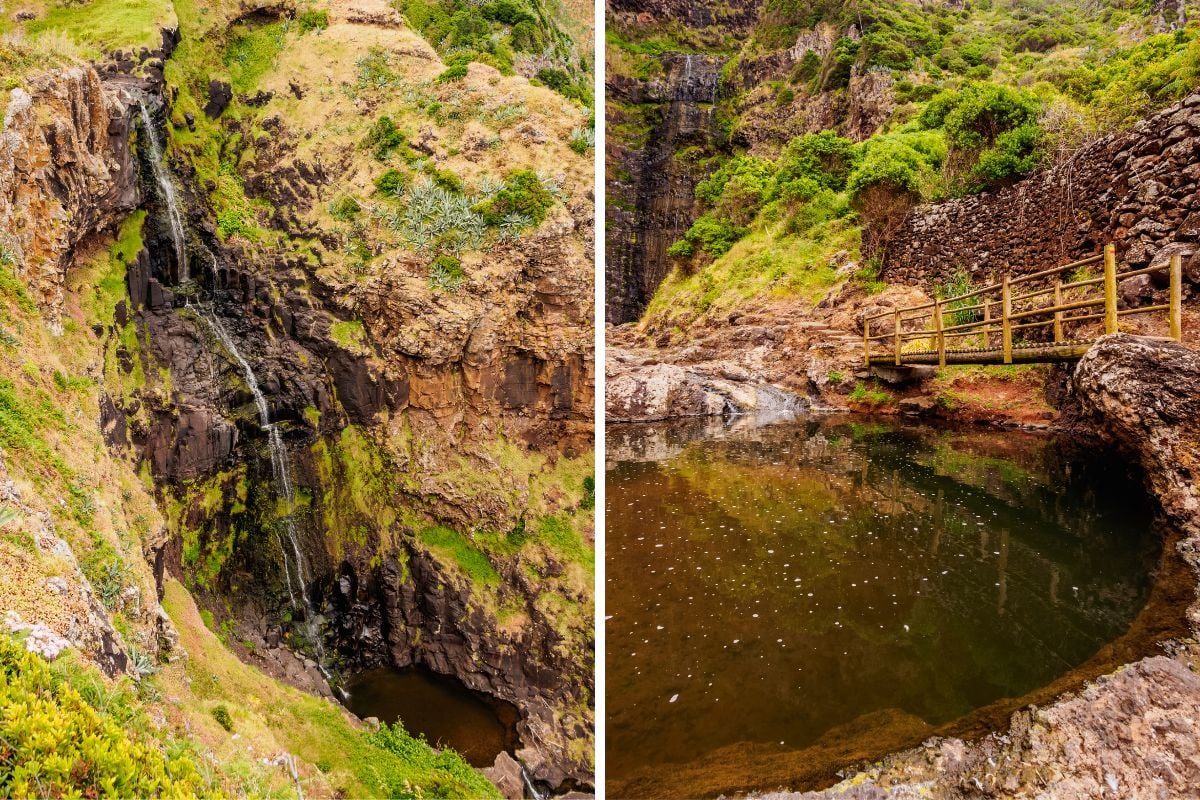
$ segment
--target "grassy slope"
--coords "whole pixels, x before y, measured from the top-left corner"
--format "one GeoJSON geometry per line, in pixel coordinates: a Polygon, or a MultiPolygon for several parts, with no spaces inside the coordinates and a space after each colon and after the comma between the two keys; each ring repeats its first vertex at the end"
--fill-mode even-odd
{"type": "Polygon", "coordinates": [[[0,17],[0,34],[24,36],[35,47],[85,59],[100,59],[104,54],[120,50],[156,49],[162,44],[160,29],[173,25],[175,17],[170,0],[90,0],[80,3],[51,2],[46,0],[21,3],[21,9],[33,12],[35,18],[22,22],[16,21],[10,12],[0,17]]]}

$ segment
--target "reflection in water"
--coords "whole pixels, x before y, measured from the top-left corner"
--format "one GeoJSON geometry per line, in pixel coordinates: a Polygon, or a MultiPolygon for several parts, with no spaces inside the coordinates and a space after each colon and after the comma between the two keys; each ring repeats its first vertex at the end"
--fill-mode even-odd
{"type": "MultiPolygon", "coordinates": [[[[756,428],[744,420],[735,430],[706,426],[620,426],[608,433],[607,520],[607,770],[618,797],[637,791],[639,776],[694,762],[731,763],[742,748],[790,751],[869,734],[874,725],[917,741],[933,729],[1003,698],[1021,696],[1074,669],[1127,629],[1150,593],[1159,547],[1139,486],[1068,457],[1051,439],[1009,433],[936,429],[900,424],[829,419],[756,428]]],[[[680,794],[706,792],[700,783],[680,794]]]]}
{"type": "Polygon", "coordinates": [[[368,671],[357,676],[349,688],[350,695],[347,705],[359,717],[376,717],[389,724],[400,721],[410,734],[423,735],[435,747],[449,747],[460,753],[474,767],[490,767],[501,750],[513,753],[517,743],[515,729],[518,713],[511,705],[478,695],[451,678],[413,667],[402,670],[383,668],[368,671]]]}

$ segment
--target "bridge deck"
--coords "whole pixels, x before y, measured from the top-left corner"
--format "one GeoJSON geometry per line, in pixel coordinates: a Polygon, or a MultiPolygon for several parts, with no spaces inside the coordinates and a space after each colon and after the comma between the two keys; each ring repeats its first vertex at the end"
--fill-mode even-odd
{"type": "MultiPolygon", "coordinates": [[[[1091,340],[1064,343],[1021,346],[1015,344],[1012,349],[1012,363],[1058,363],[1079,360],[1090,346],[1091,340]]],[[[946,349],[945,364],[1005,364],[1004,355],[1002,348],[989,349],[946,349]]],[[[901,365],[939,365],[939,352],[934,350],[901,353],[901,365]]],[[[894,354],[872,354],[869,361],[872,366],[895,365],[894,354]]]]}

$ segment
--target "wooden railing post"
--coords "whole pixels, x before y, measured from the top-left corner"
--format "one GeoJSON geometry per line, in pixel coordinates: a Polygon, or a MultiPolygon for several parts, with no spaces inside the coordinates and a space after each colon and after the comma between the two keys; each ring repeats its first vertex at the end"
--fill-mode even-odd
{"type": "MultiPolygon", "coordinates": [[[[1053,331],[1055,343],[1060,343],[1063,339],[1063,312],[1057,309],[1054,314],[1054,322],[1053,331]]],[[[1054,291],[1054,304],[1057,308],[1062,305],[1062,281],[1060,275],[1056,280],[1054,291]]]]}
{"type": "Polygon", "coordinates": [[[986,297],[982,297],[983,307],[983,350],[990,349],[990,335],[991,327],[989,323],[991,319],[990,302],[986,297]]]}
{"type": "Polygon", "coordinates": [[[1012,364],[1012,326],[1010,318],[1011,312],[1011,292],[1009,274],[1004,274],[1001,287],[1002,339],[1003,363],[1012,364]]]}
{"type": "Polygon", "coordinates": [[[1181,306],[1182,260],[1181,255],[1175,254],[1170,257],[1169,315],[1170,336],[1177,342],[1182,342],[1181,306]]]}
{"type": "Polygon", "coordinates": [[[896,308],[894,314],[894,362],[898,367],[901,363],[901,322],[900,309],[896,308]]]}
{"type": "Polygon", "coordinates": [[[1117,295],[1115,245],[1110,243],[1105,246],[1104,253],[1105,327],[1105,334],[1115,334],[1118,330],[1117,295]]]}
{"type": "Polygon", "coordinates": [[[870,352],[869,341],[871,317],[864,318],[863,339],[864,362],[865,367],[869,369],[870,365],[870,352]]]}
{"type": "Polygon", "coordinates": [[[935,298],[933,311],[934,317],[934,328],[936,335],[936,342],[939,360],[939,367],[943,369],[946,365],[945,356],[945,335],[944,337],[941,303],[940,299],[935,298]]]}

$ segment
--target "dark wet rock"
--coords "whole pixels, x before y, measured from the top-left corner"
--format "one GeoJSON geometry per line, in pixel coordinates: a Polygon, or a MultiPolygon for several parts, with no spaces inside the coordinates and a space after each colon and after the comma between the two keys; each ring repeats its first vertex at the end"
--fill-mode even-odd
{"type": "Polygon", "coordinates": [[[1180,344],[1124,334],[1117,334],[1100,338],[1079,362],[1073,377],[1074,391],[1084,419],[1100,437],[1119,446],[1142,462],[1153,494],[1174,523],[1187,532],[1200,536],[1200,501],[1194,488],[1200,472],[1200,353],[1180,344]]]}
{"type": "Polygon", "coordinates": [[[211,79],[208,88],[208,100],[204,108],[205,115],[210,119],[215,119],[222,114],[232,100],[232,89],[229,83],[216,79],[211,79]]]}

